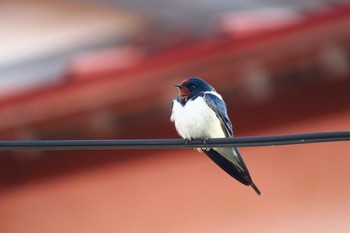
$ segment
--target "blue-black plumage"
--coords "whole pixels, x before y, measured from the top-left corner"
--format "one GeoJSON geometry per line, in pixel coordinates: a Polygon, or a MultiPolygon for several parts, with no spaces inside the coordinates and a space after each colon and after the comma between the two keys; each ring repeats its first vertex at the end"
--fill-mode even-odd
{"type": "MultiPolygon", "coordinates": [[[[214,138],[233,137],[233,133],[232,124],[227,114],[225,102],[212,86],[200,78],[190,78],[179,84],[174,85],[179,88],[179,94],[173,102],[171,119],[175,124],[176,129],[180,136],[186,139],[199,139],[214,138]]],[[[226,172],[234,178],[243,184],[251,186],[258,195],[262,194],[252,180],[248,170],[237,147],[225,147],[223,148],[217,148],[199,149],[226,172]]]]}

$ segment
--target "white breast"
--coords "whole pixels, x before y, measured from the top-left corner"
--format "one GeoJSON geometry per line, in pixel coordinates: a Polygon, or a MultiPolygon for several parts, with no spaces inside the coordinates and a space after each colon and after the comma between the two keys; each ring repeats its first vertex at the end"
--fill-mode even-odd
{"type": "Polygon", "coordinates": [[[172,111],[171,119],[175,124],[176,129],[179,134],[184,138],[192,139],[209,138],[220,138],[225,137],[225,133],[222,129],[220,122],[215,113],[204,101],[203,97],[198,97],[194,100],[190,100],[183,106],[176,101],[174,101],[172,111]]]}

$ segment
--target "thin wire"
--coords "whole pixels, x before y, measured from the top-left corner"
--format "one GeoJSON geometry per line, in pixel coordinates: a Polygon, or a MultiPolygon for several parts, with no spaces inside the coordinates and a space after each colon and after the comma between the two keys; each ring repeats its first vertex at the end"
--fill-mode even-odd
{"type": "Polygon", "coordinates": [[[266,136],[237,137],[231,138],[216,138],[188,140],[178,139],[144,139],[100,140],[34,140],[30,141],[18,140],[14,140],[0,141],[0,151],[29,150],[95,150],[118,149],[160,149],[183,148],[200,148],[223,147],[243,147],[266,146],[275,146],[297,144],[345,141],[350,141],[350,131],[337,131],[335,132],[322,132],[297,134],[266,136]]]}

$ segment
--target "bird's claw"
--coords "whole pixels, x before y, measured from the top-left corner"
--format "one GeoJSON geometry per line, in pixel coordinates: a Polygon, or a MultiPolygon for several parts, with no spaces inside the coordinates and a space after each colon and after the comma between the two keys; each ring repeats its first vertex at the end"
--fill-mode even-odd
{"type": "Polygon", "coordinates": [[[187,147],[189,142],[191,141],[191,139],[185,138],[184,141],[185,146],[187,147]]]}
{"type": "Polygon", "coordinates": [[[209,138],[209,137],[205,138],[203,140],[204,145],[206,145],[207,141],[209,138]]]}

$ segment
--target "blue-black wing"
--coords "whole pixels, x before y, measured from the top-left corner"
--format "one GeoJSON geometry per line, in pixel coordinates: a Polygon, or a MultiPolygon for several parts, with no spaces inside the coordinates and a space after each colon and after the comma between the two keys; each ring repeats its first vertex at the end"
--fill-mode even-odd
{"type": "MultiPolygon", "coordinates": [[[[232,148],[216,148],[202,149],[202,153],[203,152],[214,162],[226,172],[234,178],[243,184],[251,186],[259,196],[260,192],[252,180],[248,170],[238,149],[234,147],[232,148]]],[[[216,114],[220,121],[222,129],[225,133],[226,137],[232,137],[233,133],[232,124],[227,114],[226,106],[223,100],[214,94],[207,93],[203,96],[205,101],[216,114]]]]}
{"type": "Polygon", "coordinates": [[[226,105],[224,101],[222,99],[215,95],[214,94],[206,93],[203,97],[205,101],[208,105],[216,114],[220,121],[222,128],[225,133],[226,137],[232,137],[233,133],[232,123],[231,122],[227,114],[226,105]]]}

